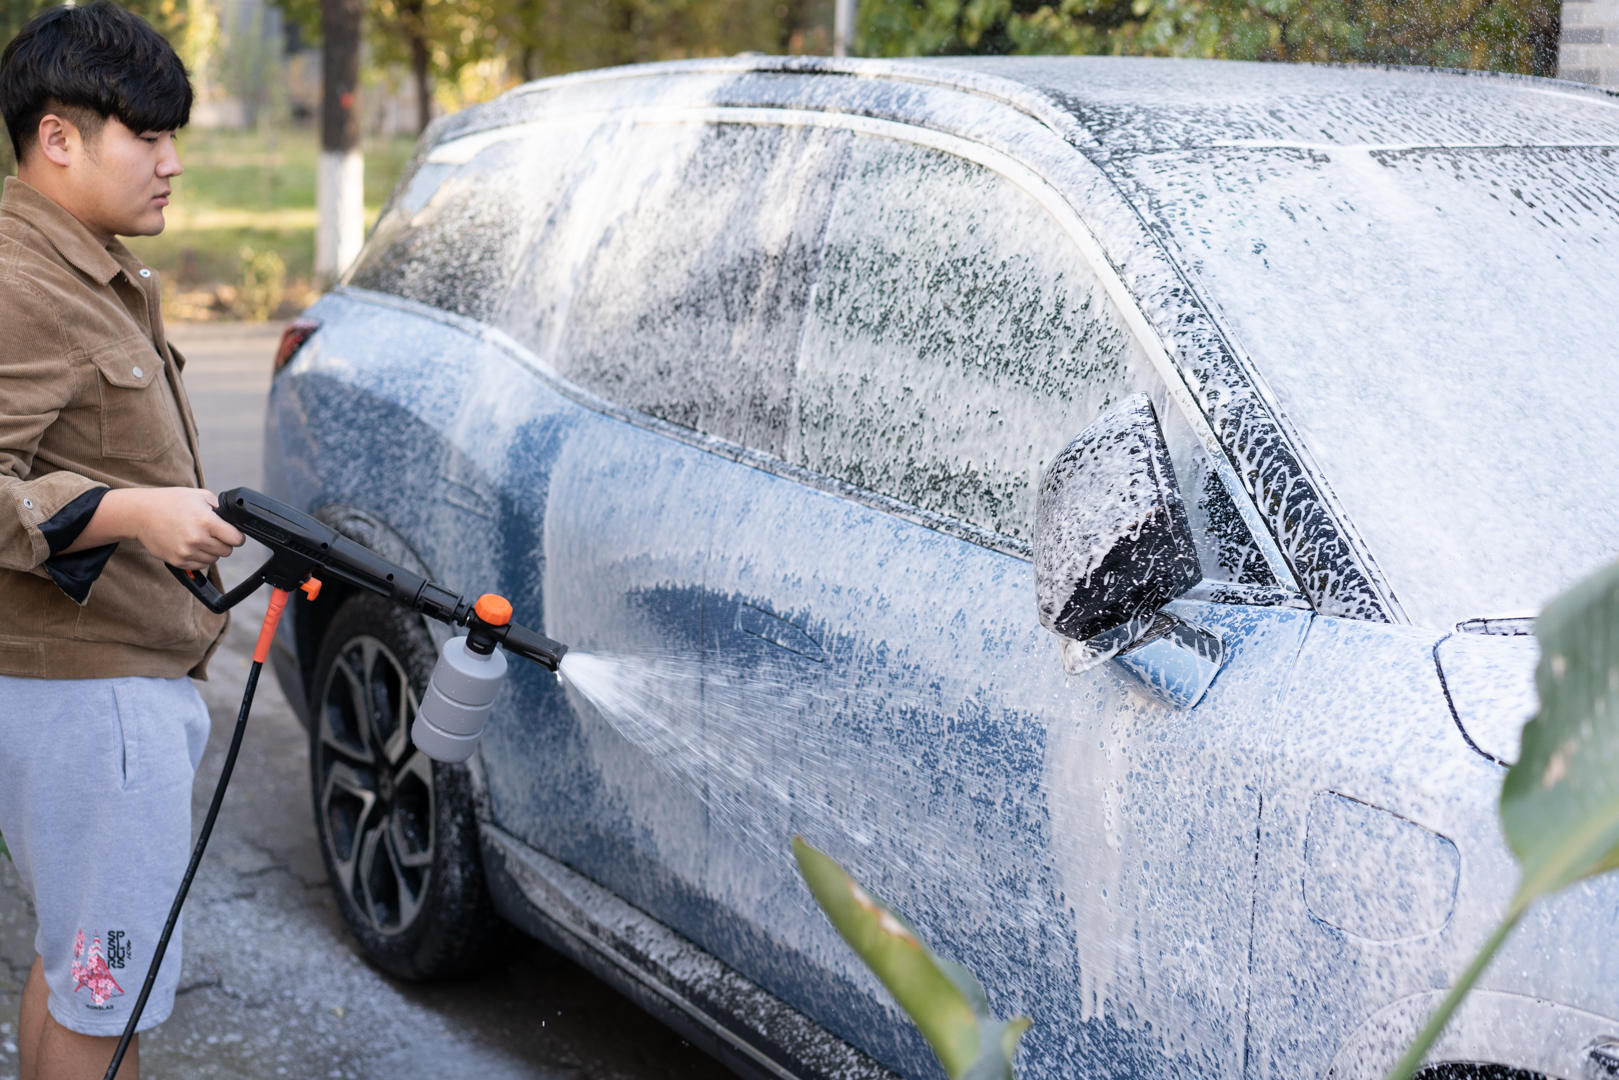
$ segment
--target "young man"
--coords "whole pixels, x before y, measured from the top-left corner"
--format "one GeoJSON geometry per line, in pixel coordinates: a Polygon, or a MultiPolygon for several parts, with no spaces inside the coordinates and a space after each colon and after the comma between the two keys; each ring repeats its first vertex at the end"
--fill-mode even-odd
{"type": "MultiPolygon", "coordinates": [[[[196,429],[160,315],[158,277],[115,238],[158,234],[179,166],[174,133],[187,122],[193,94],[182,64],[162,36],[125,10],[100,1],[41,13],[0,53],[0,104],[19,166],[0,196],[0,761],[0,827],[37,912],[36,956],[24,987],[18,1038],[22,1080],[102,1077],[137,996],[190,850],[190,789],[210,721],[192,683],[223,634],[224,621],[199,605],[163,565],[206,569],[245,538],[216,515],[198,465],[196,429]]],[[[177,931],[142,1020],[145,1029],[170,1014],[181,962],[177,931]]],[[[139,1058],[131,1052],[118,1076],[135,1077],[139,1058]]]]}

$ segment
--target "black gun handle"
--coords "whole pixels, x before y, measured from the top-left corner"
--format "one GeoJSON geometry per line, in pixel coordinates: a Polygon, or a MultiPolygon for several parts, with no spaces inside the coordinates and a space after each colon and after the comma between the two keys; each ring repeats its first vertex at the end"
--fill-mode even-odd
{"type": "Polygon", "coordinates": [[[183,570],[172,565],[166,565],[170,572],[200,601],[211,611],[217,614],[226,612],[251,594],[266,581],[266,573],[274,559],[273,557],[254,573],[227,593],[222,593],[211,584],[204,572],[183,570]]]}
{"type": "Polygon", "coordinates": [[[184,570],[172,565],[167,565],[168,570],[198,599],[210,610],[217,613],[226,610],[225,597],[207,578],[205,572],[184,570]]]}

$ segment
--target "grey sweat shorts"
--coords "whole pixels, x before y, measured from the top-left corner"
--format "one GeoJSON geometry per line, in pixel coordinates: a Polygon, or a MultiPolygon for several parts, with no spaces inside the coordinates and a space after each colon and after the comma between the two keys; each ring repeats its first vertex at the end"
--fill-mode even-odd
{"type": "MultiPolygon", "coordinates": [[[[50,1014],[66,1028],[87,1035],[121,1035],[137,997],[191,851],[191,784],[209,732],[208,712],[190,679],[139,678],[48,680],[0,676],[0,829],[35,908],[38,924],[34,948],[43,960],[50,1014]]],[[[140,1024],[141,1031],[161,1023],[171,1013],[181,967],[181,931],[177,926],[140,1024]]]]}

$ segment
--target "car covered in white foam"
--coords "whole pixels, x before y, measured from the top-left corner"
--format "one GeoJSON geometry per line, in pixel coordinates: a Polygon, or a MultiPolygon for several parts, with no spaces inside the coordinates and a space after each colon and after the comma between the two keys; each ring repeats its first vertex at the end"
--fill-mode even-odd
{"type": "MultiPolygon", "coordinates": [[[[468,766],[431,764],[404,737],[433,654],[429,627],[335,586],[290,617],[277,644],[277,673],[309,719],[319,832],[341,908],[370,956],[402,976],[440,975],[476,960],[504,919],[581,959],[744,1073],[778,1076],[936,1076],[926,1044],[816,909],[788,854],[794,833],[825,849],[984,983],[995,1012],[1033,1017],[1018,1060],[1023,1077],[1377,1077],[1388,1067],[1506,908],[1517,874],[1495,818],[1499,784],[1533,704],[1531,618],[1550,597],[1618,553],[1619,101],[1597,90],[1547,80],[1416,71],[1101,58],[856,61],[748,57],[617,69],[541,81],[435,124],[354,266],[296,330],[273,386],[265,463],[269,491],[444,583],[495,588],[581,660],[571,681],[518,665],[468,766]]],[[[1586,1077],[1619,1067],[1619,881],[1584,882],[1528,914],[1437,1046],[1427,1077],[1586,1077]]]]}

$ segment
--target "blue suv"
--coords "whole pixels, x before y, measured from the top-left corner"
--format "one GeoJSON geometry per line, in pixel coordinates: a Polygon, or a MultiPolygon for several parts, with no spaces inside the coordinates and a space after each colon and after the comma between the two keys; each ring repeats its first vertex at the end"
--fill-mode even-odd
{"type": "MultiPolygon", "coordinates": [[[[935,1076],[928,1049],[815,908],[788,853],[795,833],[829,852],[984,982],[996,1012],[1034,1017],[1019,1060],[1025,1077],[1376,1077],[1386,1069],[1505,908],[1517,876],[1494,817],[1500,779],[1534,704],[1529,620],[1551,596],[1619,551],[1619,423],[1619,101],[1573,83],[1437,72],[1102,58],[849,61],[747,57],[610,70],[541,81],[435,124],[346,280],[307,312],[274,382],[265,454],[269,493],[455,588],[503,591],[524,621],[571,645],[590,680],[516,668],[471,763],[433,764],[405,737],[441,630],[334,587],[282,626],[276,671],[309,723],[318,831],[343,914],[374,962],[404,977],[432,978],[477,962],[511,923],[580,959],[743,1073],[774,1076],[935,1076]]],[[[1531,913],[1457,1017],[1427,1076],[1581,1076],[1619,1031],[1619,954],[1610,949],[1619,885],[1598,879],[1531,913]]]]}

